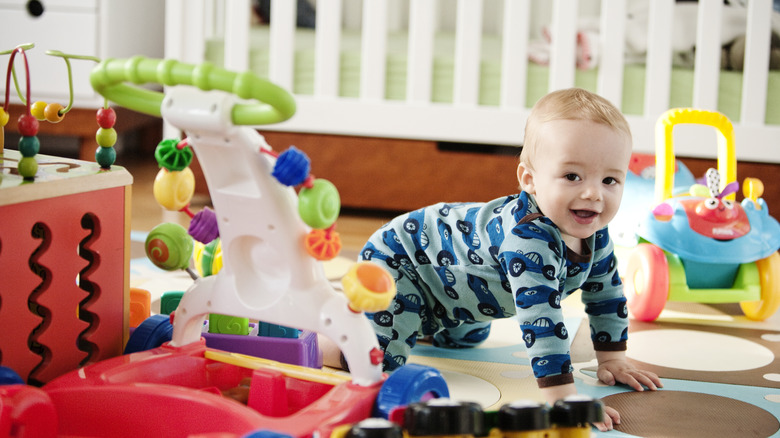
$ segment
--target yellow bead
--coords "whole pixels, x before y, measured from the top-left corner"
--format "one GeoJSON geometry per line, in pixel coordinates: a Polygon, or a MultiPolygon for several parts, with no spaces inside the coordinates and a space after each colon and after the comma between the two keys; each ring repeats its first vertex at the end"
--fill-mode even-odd
{"type": "Polygon", "coordinates": [[[62,105],[58,103],[52,103],[45,106],[44,115],[46,120],[52,123],[57,123],[61,121],[64,117],[64,112],[62,115],[60,111],[64,109],[62,105]]]}
{"type": "Polygon", "coordinates": [[[4,109],[0,107],[0,127],[3,127],[8,123],[9,119],[9,115],[4,109]]]}
{"type": "Polygon", "coordinates": [[[153,192],[158,204],[170,211],[179,211],[188,205],[194,193],[195,183],[194,175],[191,169],[188,167],[180,171],[169,171],[164,168],[160,169],[154,181],[153,192]]]}
{"type": "Polygon", "coordinates": [[[47,103],[43,101],[35,101],[31,106],[30,111],[31,115],[37,119],[37,120],[41,121],[46,119],[45,112],[45,108],[47,107],[47,103]]]}

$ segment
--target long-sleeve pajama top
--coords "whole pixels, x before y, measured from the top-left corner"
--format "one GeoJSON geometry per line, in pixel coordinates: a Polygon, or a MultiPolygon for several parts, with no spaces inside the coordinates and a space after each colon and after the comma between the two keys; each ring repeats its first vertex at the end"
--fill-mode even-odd
{"type": "Polygon", "coordinates": [[[384,367],[388,371],[404,364],[418,337],[451,331],[463,339],[458,345],[468,345],[471,338],[477,344],[491,320],[517,316],[534,373],[540,388],[573,382],[569,338],[560,302],[579,289],[588,317],[594,349],[604,351],[625,351],[627,336],[627,310],[611,242],[606,227],[583,241],[584,254],[577,254],[567,248],[557,227],[540,212],[532,196],[522,193],[484,203],[438,204],[397,217],[374,233],[363,249],[361,257],[384,266],[396,278],[397,296],[388,310],[369,315],[385,353],[384,367]]]}

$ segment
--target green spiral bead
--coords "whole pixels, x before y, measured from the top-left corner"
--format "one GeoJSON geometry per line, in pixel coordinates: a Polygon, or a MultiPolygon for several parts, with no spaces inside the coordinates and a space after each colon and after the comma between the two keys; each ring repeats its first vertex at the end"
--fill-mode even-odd
{"type": "Polygon", "coordinates": [[[188,234],[186,229],[179,224],[171,223],[164,223],[155,227],[149,234],[146,239],[145,244],[146,255],[153,264],[161,269],[170,271],[187,268],[192,255],[194,246],[192,238],[188,234]]]}

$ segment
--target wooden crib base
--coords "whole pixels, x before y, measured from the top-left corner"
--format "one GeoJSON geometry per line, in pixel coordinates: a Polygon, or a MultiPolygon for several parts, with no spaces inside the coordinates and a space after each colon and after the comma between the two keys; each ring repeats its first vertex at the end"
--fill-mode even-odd
{"type": "MultiPolygon", "coordinates": [[[[338,187],[344,208],[390,212],[408,211],[439,202],[488,201],[517,191],[516,168],[519,149],[478,146],[471,148],[447,148],[434,141],[396,139],[263,131],[263,135],[271,146],[280,152],[293,145],[307,153],[312,161],[312,172],[316,177],[328,179],[338,187]]],[[[780,164],[739,162],[737,174],[740,181],[746,177],[756,177],[763,181],[766,188],[763,196],[770,208],[770,213],[776,218],[780,218],[780,191],[771,185],[780,170],[780,164]]],[[[709,167],[716,167],[716,160],[686,158],[682,159],[696,177],[703,175],[709,167]]],[[[199,179],[195,186],[205,193],[206,187],[198,168],[194,166],[194,170],[199,179]]]]}

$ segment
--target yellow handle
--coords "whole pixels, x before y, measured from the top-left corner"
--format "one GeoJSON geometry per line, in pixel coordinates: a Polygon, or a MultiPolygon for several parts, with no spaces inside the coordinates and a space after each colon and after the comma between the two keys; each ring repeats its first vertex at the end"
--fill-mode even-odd
{"type": "MultiPolygon", "coordinates": [[[[698,124],[710,126],[718,130],[718,170],[721,176],[721,190],[730,182],[736,181],[736,162],[734,132],[732,123],[726,116],[718,112],[701,110],[689,108],[678,108],[668,110],[660,116],[656,124],[656,166],[655,201],[659,203],[671,198],[672,194],[675,164],[673,129],[676,124],[698,124]]],[[[733,194],[725,198],[734,200],[733,194]]]]}

